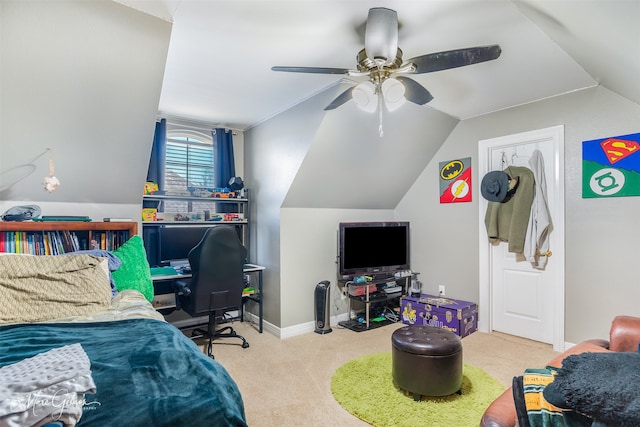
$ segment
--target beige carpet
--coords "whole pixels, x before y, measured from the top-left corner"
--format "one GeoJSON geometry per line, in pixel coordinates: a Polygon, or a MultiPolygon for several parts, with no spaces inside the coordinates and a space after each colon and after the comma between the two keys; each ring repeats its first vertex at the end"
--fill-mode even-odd
{"type": "MultiPolygon", "coordinates": [[[[226,368],[237,383],[243,396],[247,421],[250,427],[316,426],[364,426],[368,425],[345,411],[333,398],[330,389],[331,378],[336,369],[346,362],[359,356],[391,350],[391,333],[403,324],[391,325],[359,333],[337,327],[331,333],[324,335],[310,333],[286,339],[280,339],[266,332],[261,334],[249,324],[235,322],[234,328],[249,341],[250,347],[243,350],[238,344],[239,340],[228,339],[215,341],[213,349],[216,360],[226,368]]],[[[512,377],[521,373],[525,368],[544,366],[546,362],[556,355],[551,346],[499,333],[485,334],[477,332],[462,339],[464,362],[483,369],[506,386],[511,384],[512,377]]]]}

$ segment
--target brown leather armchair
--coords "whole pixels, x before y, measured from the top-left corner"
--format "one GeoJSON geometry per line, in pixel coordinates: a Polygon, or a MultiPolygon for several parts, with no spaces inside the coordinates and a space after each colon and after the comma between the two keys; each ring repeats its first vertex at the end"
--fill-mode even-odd
{"type": "MultiPolygon", "coordinates": [[[[563,359],[569,355],[587,352],[606,352],[610,351],[621,352],[637,352],[640,341],[640,317],[626,316],[618,316],[613,319],[610,330],[609,341],[598,339],[587,340],[570,348],[550,361],[547,365],[550,366],[561,367],[563,359]]],[[[511,387],[509,387],[505,392],[492,402],[485,412],[480,422],[480,427],[515,427],[517,415],[511,387]]]]}

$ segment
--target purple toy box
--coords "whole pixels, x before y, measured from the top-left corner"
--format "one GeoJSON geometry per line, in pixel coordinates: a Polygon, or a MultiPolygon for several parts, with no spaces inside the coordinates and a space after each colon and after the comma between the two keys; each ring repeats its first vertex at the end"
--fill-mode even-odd
{"type": "Polygon", "coordinates": [[[475,303],[423,294],[418,297],[414,297],[406,296],[401,298],[401,314],[403,323],[411,325],[427,325],[447,329],[459,336],[464,337],[477,330],[478,313],[477,306],[475,303]]]}

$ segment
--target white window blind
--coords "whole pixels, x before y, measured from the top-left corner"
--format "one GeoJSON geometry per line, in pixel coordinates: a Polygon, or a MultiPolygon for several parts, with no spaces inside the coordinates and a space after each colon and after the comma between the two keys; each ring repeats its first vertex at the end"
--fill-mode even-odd
{"type": "Polygon", "coordinates": [[[166,149],[165,176],[165,186],[167,190],[185,191],[189,187],[214,187],[214,179],[213,148],[211,143],[204,142],[190,137],[168,137],[166,149]]]}
{"type": "MultiPolygon", "coordinates": [[[[214,187],[214,164],[212,140],[205,137],[187,136],[182,132],[167,135],[165,167],[165,191],[182,193],[187,192],[190,187],[205,187],[210,188],[214,187]]],[[[215,211],[215,204],[207,202],[181,201],[164,201],[162,211],[178,213],[193,212],[201,212],[205,210],[215,211]]]]}

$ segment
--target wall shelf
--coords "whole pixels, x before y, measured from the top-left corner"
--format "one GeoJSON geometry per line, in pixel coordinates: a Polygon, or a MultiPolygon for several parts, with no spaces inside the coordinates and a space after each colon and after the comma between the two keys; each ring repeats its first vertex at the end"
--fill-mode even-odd
{"type": "Polygon", "coordinates": [[[218,225],[229,225],[237,227],[242,242],[249,253],[249,201],[248,190],[244,188],[244,197],[233,198],[188,196],[180,195],[158,195],[152,194],[143,196],[143,208],[157,208],[157,221],[142,221],[143,237],[150,265],[160,265],[160,243],[163,230],[171,228],[191,228],[214,227],[218,225]],[[205,220],[205,211],[209,211],[212,219],[205,220]],[[168,202],[179,202],[179,205],[167,207],[168,202]],[[189,220],[176,220],[178,215],[189,220]],[[235,208],[233,212],[225,212],[231,207],[235,208]],[[237,214],[237,218],[233,218],[233,214],[237,214]]]}
{"type": "Polygon", "coordinates": [[[25,221],[23,222],[0,222],[0,237],[1,241],[0,246],[0,252],[23,253],[30,253],[36,255],[42,255],[73,252],[74,250],[95,249],[113,250],[137,233],[137,222],[89,222],[55,221],[47,222],[25,221]],[[55,250],[52,249],[51,241],[53,237],[61,239],[55,250]],[[78,245],[74,247],[71,239],[75,240],[78,245]],[[45,251],[40,251],[48,245],[49,249],[45,251]],[[36,246],[42,248],[37,250],[36,246]]]}

